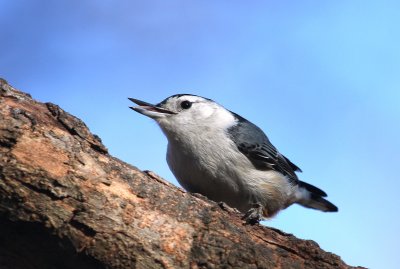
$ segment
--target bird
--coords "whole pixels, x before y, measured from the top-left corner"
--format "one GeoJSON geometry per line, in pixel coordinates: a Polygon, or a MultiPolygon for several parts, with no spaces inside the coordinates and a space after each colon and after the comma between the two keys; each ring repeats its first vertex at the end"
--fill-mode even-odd
{"type": "Polygon", "coordinates": [[[181,186],[189,192],[198,193],[216,202],[222,203],[237,209],[244,214],[243,218],[247,223],[254,224],[258,223],[262,220],[274,217],[277,213],[293,204],[298,204],[307,208],[315,209],[326,212],[335,212],[339,209],[333,204],[324,198],[328,195],[321,189],[299,179],[296,172],[302,172],[300,168],[279,152],[260,128],[243,117],[227,109],[211,99],[191,94],[175,94],[154,105],[134,98],[127,98],[138,106],[129,107],[137,112],[155,120],[167,138],[168,142],[166,158],[169,167],[181,186]]]}

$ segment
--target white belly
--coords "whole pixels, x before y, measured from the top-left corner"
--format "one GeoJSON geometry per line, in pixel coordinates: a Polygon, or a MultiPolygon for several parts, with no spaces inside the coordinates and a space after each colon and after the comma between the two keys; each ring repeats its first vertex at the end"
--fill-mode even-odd
{"type": "Polygon", "coordinates": [[[181,143],[177,144],[168,143],[167,161],[171,170],[181,185],[190,192],[199,193],[217,202],[221,201],[244,212],[251,208],[253,204],[257,202],[262,203],[268,212],[274,212],[284,208],[287,200],[292,193],[292,189],[286,178],[282,175],[274,171],[262,171],[256,170],[246,156],[239,152],[234,144],[229,141],[218,145],[212,144],[206,137],[199,145],[192,144],[186,145],[181,143]]]}

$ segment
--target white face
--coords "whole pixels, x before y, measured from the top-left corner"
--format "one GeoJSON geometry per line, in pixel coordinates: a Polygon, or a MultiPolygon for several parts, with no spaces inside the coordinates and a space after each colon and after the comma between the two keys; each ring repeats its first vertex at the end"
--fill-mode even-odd
{"type": "Polygon", "coordinates": [[[138,100],[130,99],[141,106],[132,108],[136,111],[152,118],[157,121],[162,129],[167,132],[178,132],[188,130],[192,132],[197,129],[200,134],[203,128],[227,128],[233,125],[235,121],[234,117],[228,110],[211,100],[202,97],[190,95],[176,95],[168,98],[154,106],[138,100]]]}

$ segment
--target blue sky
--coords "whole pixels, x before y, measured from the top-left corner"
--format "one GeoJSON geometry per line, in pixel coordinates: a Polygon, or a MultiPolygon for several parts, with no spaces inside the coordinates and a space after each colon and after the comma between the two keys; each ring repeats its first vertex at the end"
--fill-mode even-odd
{"type": "Polygon", "coordinates": [[[165,161],[166,139],[154,122],[128,109],[128,96],[156,103],[175,93],[192,93],[213,99],[255,123],[265,131],[275,146],[303,170],[300,178],[325,190],[339,209],[339,213],[328,214],[293,206],[266,223],[302,238],[316,240],[323,249],[340,255],[347,263],[375,268],[399,268],[398,247],[400,220],[399,178],[396,170],[400,162],[400,32],[399,1],[254,1],[250,2],[236,1],[76,1],[10,1],[0,0],[0,75],[16,87],[30,93],[38,100],[55,103],[85,121],[93,132],[100,136],[113,155],[140,168],[154,171],[173,183],[177,184],[165,161]]]}

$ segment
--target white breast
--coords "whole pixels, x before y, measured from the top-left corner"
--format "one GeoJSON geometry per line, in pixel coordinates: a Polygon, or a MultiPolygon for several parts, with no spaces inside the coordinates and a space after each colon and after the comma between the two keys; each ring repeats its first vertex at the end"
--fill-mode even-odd
{"type": "Polygon", "coordinates": [[[244,182],[240,171],[244,162],[238,159],[244,157],[237,151],[232,150],[234,145],[227,142],[214,143],[216,134],[211,134],[205,131],[197,139],[183,143],[177,143],[171,140],[168,145],[167,156],[167,161],[172,171],[181,185],[190,192],[195,192],[200,193],[216,201],[223,201],[234,206],[239,208],[242,203],[240,197],[246,199],[246,195],[242,191],[247,189],[245,180],[244,182]]]}

